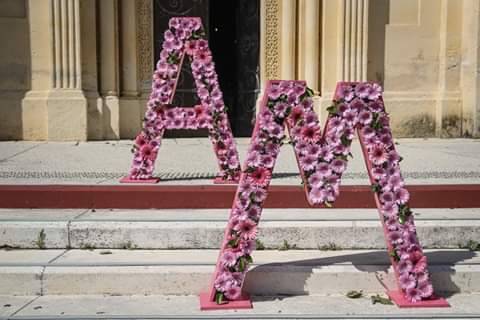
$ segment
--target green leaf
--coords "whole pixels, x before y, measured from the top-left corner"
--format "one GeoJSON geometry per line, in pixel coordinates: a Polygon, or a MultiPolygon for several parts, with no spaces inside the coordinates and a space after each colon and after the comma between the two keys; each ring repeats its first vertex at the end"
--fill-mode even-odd
{"type": "Polygon", "coordinates": [[[228,242],[228,246],[233,247],[231,248],[236,248],[238,245],[238,239],[233,239],[228,242]]]}
{"type": "Polygon", "coordinates": [[[251,255],[246,255],[245,257],[247,262],[249,263],[253,263],[253,259],[251,255]]]}
{"type": "Polygon", "coordinates": [[[220,305],[223,304],[229,303],[225,300],[225,298],[224,293],[219,291],[217,291],[215,295],[215,302],[220,305]]]}
{"type": "Polygon", "coordinates": [[[314,96],[314,92],[311,88],[307,87],[306,90],[306,92],[307,96],[311,97],[314,96]]]}
{"type": "Polygon", "coordinates": [[[359,291],[353,290],[348,292],[347,292],[346,296],[349,298],[353,299],[357,299],[362,297],[363,296],[363,292],[361,290],[359,291]]]}
{"type": "Polygon", "coordinates": [[[246,262],[244,257],[241,257],[239,260],[239,271],[242,272],[245,270],[246,266],[246,262]]]}
{"type": "Polygon", "coordinates": [[[381,297],[378,293],[377,295],[371,297],[372,304],[376,304],[377,303],[385,305],[393,305],[392,301],[390,299],[381,297]]]}
{"type": "Polygon", "coordinates": [[[336,105],[332,105],[328,107],[327,106],[327,111],[330,113],[328,114],[335,115],[337,114],[337,109],[336,105]]]}
{"type": "Polygon", "coordinates": [[[379,193],[381,190],[381,186],[378,184],[375,184],[371,185],[371,190],[376,193],[379,193]]]}
{"type": "Polygon", "coordinates": [[[395,249],[391,249],[393,250],[389,252],[389,254],[394,260],[398,262],[399,260],[400,262],[400,256],[399,258],[397,251],[395,249]]]}
{"type": "Polygon", "coordinates": [[[401,214],[400,213],[398,218],[399,222],[399,223],[403,225],[404,223],[405,225],[406,219],[405,215],[401,214]]]}
{"type": "Polygon", "coordinates": [[[351,142],[345,135],[342,135],[341,137],[341,141],[342,145],[346,146],[346,147],[350,146],[351,142]]]}

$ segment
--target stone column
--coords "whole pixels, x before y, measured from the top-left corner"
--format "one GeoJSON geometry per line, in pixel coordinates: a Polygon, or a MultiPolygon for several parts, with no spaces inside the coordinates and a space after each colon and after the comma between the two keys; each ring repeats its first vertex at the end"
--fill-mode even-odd
{"type": "Polygon", "coordinates": [[[463,118],[462,129],[462,135],[467,136],[480,137],[480,45],[480,4],[478,0],[464,0],[463,3],[462,54],[461,79],[462,109],[463,118]]]}
{"type": "Polygon", "coordinates": [[[440,10],[440,22],[439,63],[438,88],[436,111],[436,137],[457,137],[461,135],[462,116],[460,90],[460,74],[461,48],[462,18],[462,6],[458,1],[452,0],[442,0],[440,10]]]}
{"type": "Polygon", "coordinates": [[[80,6],[80,0],[30,0],[29,3],[32,62],[32,89],[27,94],[22,103],[23,112],[24,140],[87,140],[87,100],[82,91],[82,83],[80,6]]]}
{"type": "Polygon", "coordinates": [[[339,43],[341,50],[341,58],[338,62],[338,75],[340,80],[351,81],[365,81],[367,73],[367,54],[368,32],[368,0],[341,0],[340,5],[339,43]]]}
{"type": "Polygon", "coordinates": [[[103,139],[120,139],[119,106],[119,72],[118,68],[119,62],[119,48],[118,7],[118,0],[103,0],[99,2],[99,33],[100,37],[99,46],[100,74],[99,81],[100,79],[99,89],[102,100],[103,130],[103,139]]]}

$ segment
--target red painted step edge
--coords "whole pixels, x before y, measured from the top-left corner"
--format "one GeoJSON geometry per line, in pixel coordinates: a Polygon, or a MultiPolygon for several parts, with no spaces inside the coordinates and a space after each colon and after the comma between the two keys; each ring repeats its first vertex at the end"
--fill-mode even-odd
{"type": "MultiPolygon", "coordinates": [[[[230,208],[237,187],[233,185],[104,185],[0,185],[0,208],[124,208],[136,209],[159,208],[171,209],[178,208],[230,208]]],[[[457,185],[412,185],[407,187],[411,194],[410,207],[415,208],[480,208],[480,185],[457,185]]],[[[275,185],[270,187],[269,194],[265,207],[272,208],[309,208],[302,186],[285,186],[275,185]]],[[[342,186],[338,200],[334,203],[334,208],[375,208],[373,193],[369,186],[342,186]]]]}

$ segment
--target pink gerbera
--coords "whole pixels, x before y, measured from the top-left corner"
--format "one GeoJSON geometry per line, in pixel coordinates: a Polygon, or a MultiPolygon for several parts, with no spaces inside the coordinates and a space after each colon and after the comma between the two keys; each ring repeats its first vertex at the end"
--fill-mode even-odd
{"type": "Polygon", "coordinates": [[[364,110],[360,112],[358,116],[358,119],[361,124],[366,125],[370,124],[372,120],[372,116],[371,112],[367,111],[368,110],[364,110]]]}
{"type": "Polygon", "coordinates": [[[320,204],[326,201],[326,193],[323,189],[315,187],[311,189],[311,190],[309,193],[309,198],[313,204],[320,204]]]}
{"type": "Polygon", "coordinates": [[[393,231],[388,233],[389,240],[394,244],[399,244],[403,243],[403,240],[402,233],[398,231],[393,231]]]}
{"type": "Polygon", "coordinates": [[[331,166],[334,172],[342,174],[344,170],[345,172],[346,167],[346,163],[344,160],[340,159],[335,159],[331,162],[331,166]]]}
{"type": "Polygon", "coordinates": [[[231,286],[224,292],[226,297],[230,300],[235,300],[239,298],[241,294],[241,290],[239,286],[231,286]]]}
{"type": "Polygon", "coordinates": [[[322,178],[330,176],[332,173],[332,171],[328,163],[322,162],[323,163],[319,163],[316,168],[316,173],[322,178]]]}
{"type": "Polygon", "coordinates": [[[427,298],[433,295],[433,288],[432,284],[427,281],[423,281],[421,282],[419,281],[417,288],[420,292],[420,294],[423,298],[427,298]]]}
{"type": "Polygon", "coordinates": [[[387,153],[384,147],[378,144],[376,144],[371,148],[370,155],[370,159],[372,160],[374,164],[379,165],[383,164],[386,160],[387,162],[387,153]]]}
{"type": "Polygon", "coordinates": [[[424,256],[418,261],[417,261],[413,269],[414,272],[418,273],[426,271],[427,267],[427,260],[426,256],[424,256]]]}
{"type": "Polygon", "coordinates": [[[306,155],[300,159],[300,164],[303,170],[308,171],[313,170],[315,167],[316,162],[317,164],[317,158],[314,156],[308,154],[306,155]]]}
{"type": "Polygon", "coordinates": [[[421,291],[416,288],[411,288],[406,290],[406,295],[409,300],[413,302],[417,302],[421,300],[421,291]]]}
{"type": "Polygon", "coordinates": [[[409,198],[409,193],[406,189],[402,188],[400,188],[395,191],[394,190],[396,200],[401,204],[405,204],[408,202],[409,198]]]}
{"type": "Polygon", "coordinates": [[[261,165],[266,168],[272,168],[274,164],[274,158],[270,155],[263,155],[261,158],[261,165]]]}
{"type": "Polygon", "coordinates": [[[237,254],[231,250],[226,250],[223,252],[222,259],[222,265],[224,265],[226,267],[232,267],[236,264],[237,260],[237,254]]]}
{"type": "Polygon", "coordinates": [[[411,270],[412,272],[413,267],[412,262],[409,260],[402,260],[397,264],[398,272],[401,274],[408,274],[411,270]]]}
{"type": "Polygon", "coordinates": [[[301,131],[302,137],[305,141],[312,143],[314,143],[318,141],[319,139],[320,129],[318,126],[314,125],[315,126],[309,126],[303,127],[301,131]]]}
{"type": "Polygon", "coordinates": [[[390,204],[395,202],[395,195],[391,192],[385,192],[381,194],[380,199],[382,203],[386,205],[386,204],[390,204]]]}
{"type": "Polygon", "coordinates": [[[316,172],[315,172],[308,178],[308,182],[310,186],[315,187],[319,187],[321,185],[322,181],[322,176],[316,172]]]}
{"type": "Polygon", "coordinates": [[[264,168],[259,167],[249,174],[249,177],[254,185],[266,186],[269,182],[271,178],[271,172],[268,170],[264,168]]]}
{"type": "Polygon", "coordinates": [[[349,85],[343,85],[340,87],[339,94],[339,98],[342,98],[346,100],[347,102],[353,99],[354,95],[354,92],[351,86],[349,85]]]}
{"type": "Polygon", "coordinates": [[[415,278],[411,275],[407,273],[403,274],[399,277],[399,282],[402,289],[410,289],[416,287],[416,282],[415,278]]]}
{"type": "Polygon", "coordinates": [[[251,196],[253,200],[253,201],[257,202],[261,202],[265,200],[267,196],[267,191],[263,188],[255,188],[253,192],[252,191],[251,196]]]}
{"type": "Polygon", "coordinates": [[[284,118],[286,114],[288,106],[286,103],[281,102],[276,104],[275,103],[274,109],[275,115],[280,118],[284,118]]]}
{"type": "Polygon", "coordinates": [[[269,90],[268,96],[270,99],[275,100],[279,98],[282,93],[282,92],[279,86],[273,86],[271,87],[270,88],[270,92],[269,90]]]}
{"type": "Polygon", "coordinates": [[[368,98],[371,100],[376,100],[380,97],[382,90],[381,86],[375,83],[368,88],[368,98]]]}
{"type": "Polygon", "coordinates": [[[250,219],[246,219],[246,220],[241,221],[236,225],[236,229],[234,230],[238,231],[245,240],[253,240],[255,239],[257,234],[257,230],[256,223],[250,219]]]}
{"type": "Polygon", "coordinates": [[[146,138],[142,135],[141,135],[137,136],[137,137],[135,141],[135,143],[137,147],[141,147],[147,143],[147,142],[146,138]]]}
{"type": "Polygon", "coordinates": [[[290,118],[293,124],[294,124],[298,123],[296,122],[303,118],[303,113],[304,115],[303,109],[300,107],[294,107],[292,110],[291,115],[290,113],[290,118]]]}
{"type": "Polygon", "coordinates": [[[256,246],[256,242],[253,240],[248,240],[246,241],[244,240],[240,242],[240,248],[242,252],[243,255],[250,254],[255,250],[256,246]]]}
{"type": "Polygon", "coordinates": [[[206,50],[202,51],[197,51],[195,56],[195,60],[199,61],[202,64],[206,64],[212,61],[212,57],[210,53],[206,50]]]}
{"type": "Polygon", "coordinates": [[[231,274],[226,272],[217,276],[216,280],[215,278],[215,283],[214,285],[217,290],[224,291],[229,287],[232,280],[231,274]]]}
{"type": "Polygon", "coordinates": [[[153,149],[149,144],[144,144],[140,149],[140,151],[144,157],[144,158],[151,159],[151,160],[155,159],[156,155],[156,154],[153,149]]]}
{"type": "Polygon", "coordinates": [[[260,207],[256,205],[253,205],[248,208],[247,213],[248,217],[249,217],[252,219],[258,220],[260,218],[261,212],[261,207],[260,207]]]}

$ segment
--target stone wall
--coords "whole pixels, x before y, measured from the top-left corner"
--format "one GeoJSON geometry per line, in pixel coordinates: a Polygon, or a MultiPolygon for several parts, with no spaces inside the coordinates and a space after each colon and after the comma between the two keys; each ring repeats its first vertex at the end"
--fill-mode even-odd
{"type": "MultiPolygon", "coordinates": [[[[261,0],[261,24],[260,77],[263,85],[267,79],[305,79],[316,93],[315,104],[324,120],[337,80],[374,80],[384,85],[386,107],[391,116],[394,133],[397,137],[443,137],[480,136],[480,93],[479,84],[480,4],[478,0],[261,0]]],[[[92,140],[133,138],[140,129],[153,67],[153,0],[0,0],[0,40],[3,45],[0,58],[0,139],[53,140],[92,140]]]]}

